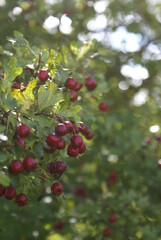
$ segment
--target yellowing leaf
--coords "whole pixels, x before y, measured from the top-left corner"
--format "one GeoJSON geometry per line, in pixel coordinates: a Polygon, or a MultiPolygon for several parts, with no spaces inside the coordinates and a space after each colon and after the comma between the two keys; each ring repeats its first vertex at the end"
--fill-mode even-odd
{"type": "Polygon", "coordinates": [[[25,88],[25,92],[24,90],[23,93],[24,97],[28,100],[34,101],[34,97],[33,90],[36,86],[37,85],[37,81],[38,80],[34,79],[33,80],[29,82],[26,89],[25,88]]]}

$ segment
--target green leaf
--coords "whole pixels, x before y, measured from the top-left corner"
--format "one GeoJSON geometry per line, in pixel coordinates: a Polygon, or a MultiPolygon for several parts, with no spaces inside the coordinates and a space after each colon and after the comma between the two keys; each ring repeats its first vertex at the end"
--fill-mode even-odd
{"type": "Polygon", "coordinates": [[[4,186],[9,186],[10,182],[10,178],[8,176],[1,173],[0,174],[0,184],[2,184],[4,186]]]}
{"type": "Polygon", "coordinates": [[[29,45],[28,41],[23,37],[23,36],[20,32],[16,31],[14,31],[14,36],[15,38],[17,43],[21,45],[19,46],[28,47],[29,45]]]}
{"type": "Polygon", "coordinates": [[[4,153],[0,153],[0,162],[3,162],[7,160],[8,158],[8,156],[4,153]]]}
{"type": "Polygon", "coordinates": [[[57,103],[61,100],[63,99],[62,95],[57,92],[57,85],[52,82],[50,83],[49,83],[47,88],[44,87],[46,86],[40,86],[39,90],[38,91],[38,103],[41,109],[43,109],[47,107],[52,106],[57,103]]]}

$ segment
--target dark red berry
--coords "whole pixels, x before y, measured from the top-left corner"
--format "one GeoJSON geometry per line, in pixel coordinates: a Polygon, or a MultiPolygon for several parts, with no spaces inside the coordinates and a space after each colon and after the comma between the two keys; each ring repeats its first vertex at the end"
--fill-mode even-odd
{"type": "Polygon", "coordinates": [[[73,130],[73,124],[69,121],[65,121],[63,124],[65,125],[68,133],[72,132],[73,130]]]}
{"type": "Polygon", "coordinates": [[[86,78],[85,83],[85,85],[89,91],[90,91],[94,90],[97,86],[97,83],[95,79],[91,78],[86,78]]]}
{"type": "Polygon", "coordinates": [[[64,149],[66,144],[65,143],[64,139],[62,138],[60,138],[57,146],[57,149],[60,150],[64,149]]]}
{"type": "Polygon", "coordinates": [[[73,135],[75,136],[72,136],[70,140],[72,145],[74,148],[78,148],[81,147],[82,143],[83,145],[83,140],[81,136],[77,135],[73,135]]]}
{"type": "Polygon", "coordinates": [[[76,90],[75,89],[77,85],[77,81],[73,78],[68,78],[65,83],[65,86],[70,89],[72,90],[76,90]]]}
{"type": "Polygon", "coordinates": [[[64,221],[60,221],[56,223],[55,222],[54,227],[55,229],[60,231],[64,228],[65,222],[64,221]]]}
{"type": "Polygon", "coordinates": [[[53,147],[57,147],[59,141],[59,137],[54,134],[49,134],[46,140],[46,141],[48,145],[53,147]]]}
{"type": "Polygon", "coordinates": [[[27,125],[23,124],[19,126],[18,125],[17,131],[18,135],[23,138],[24,138],[30,135],[30,129],[27,125]]]}
{"type": "Polygon", "coordinates": [[[99,105],[99,110],[103,112],[106,112],[108,110],[108,106],[105,102],[101,102],[99,105]]]}
{"type": "Polygon", "coordinates": [[[70,157],[74,157],[78,156],[79,152],[79,148],[74,148],[71,144],[68,146],[67,153],[70,157]]]}
{"type": "Polygon", "coordinates": [[[88,132],[88,128],[87,127],[84,123],[80,123],[79,131],[84,135],[88,132]]]}
{"type": "Polygon", "coordinates": [[[71,98],[70,97],[70,101],[75,102],[76,101],[78,97],[77,93],[73,90],[71,90],[68,92],[74,96],[71,98]]]}
{"type": "Polygon", "coordinates": [[[47,71],[45,70],[40,70],[38,74],[38,76],[39,80],[43,83],[47,80],[49,76],[47,71]]]}
{"type": "Polygon", "coordinates": [[[83,154],[86,150],[86,146],[84,142],[83,143],[79,148],[79,154],[83,154]]]}
{"type": "Polygon", "coordinates": [[[55,128],[55,132],[57,136],[63,136],[67,134],[67,130],[66,126],[62,123],[58,124],[55,128]]]}
{"type": "Polygon", "coordinates": [[[4,186],[0,184],[0,198],[5,192],[5,187],[4,186]]]}
{"type": "Polygon", "coordinates": [[[157,142],[161,142],[161,135],[157,135],[155,138],[157,142]]]}
{"type": "Polygon", "coordinates": [[[86,139],[89,140],[93,138],[93,133],[91,131],[87,131],[85,135],[86,139]]]}
{"type": "Polygon", "coordinates": [[[150,137],[144,139],[144,141],[145,143],[150,144],[152,142],[152,138],[148,138],[150,137]]]}
{"type": "Polygon", "coordinates": [[[82,186],[81,187],[77,187],[75,190],[75,195],[79,197],[86,197],[87,193],[86,188],[82,186]]]}
{"type": "Polygon", "coordinates": [[[24,138],[17,136],[16,141],[24,150],[26,146],[26,144],[24,138]]]}
{"type": "Polygon", "coordinates": [[[12,174],[16,174],[15,175],[24,171],[23,163],[19,160],[13,160],[10,165],[10,169],[12,174]]]}
{"type": "Polygon", "coordinates": [[[110,229],[107,228],[103,230],[103,236],[110,236],[110,229]]]}
{"type": "Polygon", "coordinates": [[[16,196],[16,189],[14,187],[10,186],[11,187],[7,187],[5,191],[5,198],[9,200],[14,199],[16,196]]]}
{"type": "Polygon", "coordinates": [[[58,182],[54,183],[51,187],[51,191],[54,195],[59,196],[62,194],[63,190],[63,186],[58,182]]]}
{"type": "Polygon", "coordinates": [[[117,178],[117,173],[115,171],[111,171],[109,177],[115,179],[117,178]]]}
{"type": "Polygon", "coordinates": [[[79,91],[83,86],[83,84],[79,82],[77,82],[76,86],[75,91],[79,91]]]}
{"type": "Polygon", "coordinates": [[[108,222],[114,223],[116,220],[116,215],[115,214],[111,214],[108,219],[110,221],[108,222]]]}
{"type": "Polygon", "coordinates": [[[11,88],[14,89],[21,89],[21,84],[17,82],[16,82],[14,83],[13,83],[11,88]]]}
{"type": "Polygon", "coordinates": [[[61,174],[65,172],[67,167],[65,163],[62,161],[54,161],[56,162],[52,162],[48,163],[47,167],[47,171],[51,174],[61,174]]]}
{"type": "Polygon", "coordinates": [[[16,202],[18,206],[25,206],[27,202],[27,196],[25,194],[21,193],[17,195],[16,198],[16,202]]]}
{"type": "Polygon", "coordinates": [[[35,171],[37,167],[37,163],[33,157],[29,156],[28,156],[24,159],[23,163],[23,167],[24,165],[25,170],[29,172],[30,171],[35,171]]]}

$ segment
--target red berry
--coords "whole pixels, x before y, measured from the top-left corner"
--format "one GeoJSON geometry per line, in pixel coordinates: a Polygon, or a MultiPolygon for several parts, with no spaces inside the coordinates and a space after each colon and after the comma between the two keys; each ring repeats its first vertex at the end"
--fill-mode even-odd
{"type": "Polygon", "coordinates": [[[144,139],[144,141],[145,143],[150,144],[152,142],[152,138],[148,138],[150,137],[144,139]]]}
{"type": "Polygon", "coordinates": [[[5,187],[4,186],[0,184],[0,198],[5,192],[5,187]]]}
{"type": "Polygon", "coordinates": [[[65,86],[70,89],[75,90],[75,89],[77,85],[77,81],[73,78],[68,78],[65,83],[65,86]]]}
{"type": "Polygon", "coordinates": [[[17,82],[16,82],[14,83],[13,83],[11,88],[14,89],[21,89],[21,84],[17,82]]]}
{"type": "Polygon", "coordinates": [[[89,91],[90,91],[94,90],[97,86],[97,83],[95,79],[91,78],[86,78],[85,83],[85,85],[89,91]]]}
{"type": "Polygon", "coordinates": [[[60,138],[58,144],[57,149],[60,150],[64,149],[66,144],[65,143],[64,139],[62,138],[60,138]]]}
{"type": "Polygon", "coordinates": [[[85,135],[86,139],[89,140],[93,138],[93,133],[92,132],[88,130],[85,135]]]}
{"type": "Polygon", "coordinates": [[[23,165],[26,171],[35,171],[37,167],[37,163],[33,157],[29,156],[28,156],[24,159],[23,164],[23,165]]]}
{"type": "Polygon", "coordinates": [[[14,187],[10,186],[11,187],[7,187],[5,191],[5,198],[10,200],[15,198],[16,196],[16,189],[14,187]]]}
{"type": "Polygon", "coordinates": [[[74,148],[78,148],[81,147],[82,143],[83,145],[83,140],[81,136],[77,135],[73,135],[75,136],[72,136],[70,140],[71,140],[71,143],[74,148]]]}
{"type": "Polygon", "coordinates": [[[83,123],[81,123],[79,129],[79,130],[84,136],[88,131],[88,130],[87,126],[83,123]]]}
{"type": "Polygon", "coordinates": [[[66,126],[62,123],[58,124],[55,128],[55,131],[56,135],[61,136],[63,136],[67,134],[67,130],[66,126]]]}
{"type": "Polygon", "coordinates": [[[57,230],[62,230],[64,228],[65,222],[64,221],[60,221],[54,224],[54,228],[57,230]]]}
{"type": "Polygon", "coordinates": [[[79,148],[74,148],[71,144],[68,146],[67,153],[70,157],[74,157],[78,156],[79,152],[79,148]]]}
{"type": "Polygon", "coordinates": [[[17,160],[13,160],[10,165],[10,169],[12,174],[16,174],[15,175],[24,171],[23,163],[21,161],[17,160]]]}
{"type": "Polygon", "coordinates": [[[111,215],[110,215],[108,219],[110,221],[108,222],[114,223],[116,220],[116,216],[117,215],[113,214],[111,215]]]}
{"type": "Polygon", "coordinates": [[[110,229],[107,228],[103,230],[103,236],[110,236],[110,229]]]}
{"type": "Polygon", "coordinates": [[[82,186],[83,187],[77,187],[75,190],[75,195],[79,197],[86,197],[87,193],[86,188],[82,186]]]}
{"type": "Polygon", "coordinates": [[[16,140],[19,145],[24,149],[25,149],[26,145],[24,138],[17,136],[16,140]]]}
{"type": "Polygon", "coordinates": [[[155,138],[157,142],[161,142],[161,135],[157,135],[155,138]]]}
{"type": "Polygon", "coordinates": [[[18,206],[25,206],[27,202],[27,196],[25,194],[21,193],[17,195],[16,198],[16,202],[18,206]]]}
{"type": "Polygon", "coordinates": [[[47,80],[49,76],[47,71],[45,70],[40,70],[38,74],[38,76],[39,80],[43,83],[47,80]]]}
{"type": "Polygon", "coordinates": [[[17,131],[18,135],[23,138],[24,138],[30,135],[30,129],[27,125],[23,124],[19,126],[18,125],[17,131]]]}
{"type": "Polygon", "coordinates": [[[69,121],[65,121],[63,124],[65,125],[68,133],[72,132],[73,130],[73,124],[69,121]]]}
{"type": "Polygon", "coordinates": [[[105,102],[101,102],[99,105],[99,110],[103,112],[106,112],[108,110],[108,106],[105,102]]]}
{"type": "Polygon", "coordinates": [[[79,82],[77,82],[76,85],[75,91],[79,91],[83,86],[83,84],[79,82]]]}
{"type": "Polygon", "coordinates": [[[48,145],[53,147],[57,147],[59,141],[59,137],[54,134],[49,134],[46,140],[46,141],[48,145]]]}
{"type": "Polygon", "coordinates": [[[86,150],[86,146],[84,142],[83,143],[79,148],[79,154],[83,154],[86,150]]]}
{"type": "Polygon", "coordinates": [[[71,90],[68,92],[74,96],[71,98],[70,97],[70,101],[75,102],[76,101],[78,97],[77,93],[73,90],[71,90]]]}
{"type": "Polygon", "coordinates": [[[53,162],[49,162],[47,166],[47,171],[51,174],[61,174],[65,172],[67,167],[65,163],[62,161],[57,161],[53,162]]]}
{"type": "Polygon", "coordinates": [[[54,195],[59,196],[62,194],[63,190],[63,186],[58,182],[55,183],[51,186],[51,190],[54,195]]]}
{"type": "Polygon", "coordinates": [[[117,178],[117,173],[115,171],[111,171],[110,174],[110,176],[108,177],[115,179],[117,178]]]}

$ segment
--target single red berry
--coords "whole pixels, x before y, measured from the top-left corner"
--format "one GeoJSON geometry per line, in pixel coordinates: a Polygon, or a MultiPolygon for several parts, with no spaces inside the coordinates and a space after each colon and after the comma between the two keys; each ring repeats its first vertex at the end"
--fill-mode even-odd
{"type": "Polygon", "coordinates": [[[46,141],[48,145],[53,147],[57,147],[59,141],[59,137],[54,134],[49,134],[46,140],[46,141]]]}
{"type": "Polygon", "coordinates": [[[16,198],[16,202],[18,206],[25,206],[27,202],[27,196],[25,194],[21,193],[17,195],[16,198]]]}
{"type": "Polygon", "coordinates": [[[97,83],[95,79],[91,78],[86,78],[85,83],[85,85],[89,91],[90,91],[94,90],[97,86],[97,83]]]}
{"type": "Polygon", "coordinates": [[[110,229],[107,228],[103,230],[103,236],[110,236],[110,229]]]}
{"type": "Polygon", "coordinates": [[[56,223],[55,222],[54,227],[55,229],[60,231],[64,228],[65,222],[64,221],[60,221],[56,223]]]}
{"type": "Polygon", "coordinates": [[[75,90],[75,89],[77,85],[77,81],[73,78],[68,78],[65,83],[65,86],[70,89],[75,90]]]}
{"type": "Polygon", "coordinates": [[[58,124],[55,128],[55,132],[57,136],[63,136],[67,134],[67,130],[66,126],[62,123],[58,124]]]}
{"type": "Polygon", "coordinates": [[[66,144],[65,145],[65,140],[62,138],[60,138],[58,144],[57,149],[60,150],[64,149],[66,144]]]}
{"type": "Polygon", "coordinates": [[[109,177],[115,179],[117,178],[117,173],[115,171],[111,171],[109,177]]]}
{"type": "Polygon", "coordinates": [[[157,142],[161,142],[161,135],[157,135],[155,138],[157,142]]]}
{"type": "Polygon", "coordinates": [[[101,102],[99,105],[99,110],[103,112],[106,112],[108,110],[108,106],[105,102],[101,102]]]}
{"type": "Polygon", "coordinates": [[[148,138],[150,137],[144,139],[144,141],[145,143],[150,144],[152,142],[152,138],[148,138]]]}
{"type": "Polygon", "coordinates": [[[81,123],[79,129],[79,130],[84,136],[88,131],[88,130],[87,126],[83,123],[81,123]]]}
{"type": "Polygon", "coordinates": [[[17,136],[16,141],[24,150],[26,146],[26,144],[24,138],[17,136]]]}
{"type": "Polygon", "coordinates": [[[86,146],[84,142],[83,143],[79,148],[79,154],[83,154],[86,150],[86,146]]]}
{"type": "Polygon", "coordinates": [[[111,178],[108,180],[108,185],[111,186],[115,184],[116,182],[116,180],[111,178]]]}
{"type": "Polygon", "coordinates": [[[16,196],[16,189],[14,187],[10,186],[11,187],[7,187],[5,191],[5,198],[9,200],[14,199],[16,196]]]}
{"type": "Polygon", "coordinates": [[[81,147],[82,143],[83,145],[83,140],[81,136],[77,135],[73,135],[75,136],[72,136],[70,140],[72,145],[74,148],[78,148],[81,147]]]}
{"type": "Polygon", "coordinates": [[[69,121],[65,121],[63,124],[65,125],[68,133],[72,132],[73,130],[73,124],[69,121]]]}
{"type": "Polygon", "coordinates": [[[70,97],[70,101],[75,102],[76,101],[78,97],[77,93],[73,90],[71,90],[68,92],[74,96],[71,98],[70,97]]]}
{"type": "Polygon", "coordinates": [[[20,173],[24,171],[23,163],[19,160],[13,160],[10,165],[10,167],[11,173],[15,175],[20,173]]]}
{"type": "Polygon", "coordinates": [[[116,220],[116,215],[115,214],[111,214],[108,219],[110,221],[108,222],[114,223],[116,220]]]}
{"type": "Polygon", "coordinates": [[[78,156],[79,152],[79,148],[74,148],[71,144],[68,146],[67,153],[70,157],[74,157],[78,156]]]}
{"type": "Polygon", "coordinates": [[[55,173],[60,174],[64,173],[65,172],[67,167],[65,163],[62,161],[55,161],[54,164],[55,173]]]}
{"type": "Polygon", "coordinates": [[[85,135],[86,139],[89,140],[93,138],[93,133],[92,132],[88,130],[85,135]]]}
{"type": "Polygon", "coordinates": [[[51,187],[51,191],[54,195],[59,196],[61,195],[63,191],[63,187],[59,182],[55,182],[51,187]]]}
{"type": "Polygon", "coordinates": [[[14,83],[13,83],[11,88],[14,89],[21,89],[21,84],[17,82],[16,82],[14,83]]]}
{"type": "Polygon", "coordinates": [[[4,186],[0,184],[0,198],[5,192],[5,187],[4,186]]]}
{"type": "Polygon", "coordinates": [[[83,87],[83,84],[79,82],[76,83],[76,88],[73,90],[78,91],[83,87]]]}
{"type": "Polygon", "coordinates": [[[75,189],[75,195],[79,197],[86,197],[87,193],[86,188],[82,186],[78,187],[75,189]]]}
{"type": "Polygon", "coordinates": [[[35,171],[37,167],[37,163],[33,157],[29,156],[28,156],[24,159],[23,163],[23,167],[24,165],[25,170],[29,172],[30,171],[35,171]]]}
{"type": "Polygon", "coordinates": [[[17,131],[18,135],[23,138],[24,138],[30,135],[30,129],[27,125],[23,124],[22,123],[19,127],[18,125],[17,131]]]}
{"type": "Polygon", "coordinates": [[[49,76],[47,71],[45,70],[40,70],[38,74],[38,76],[39,80],[43,83],[47,80],[49,76]]]}

